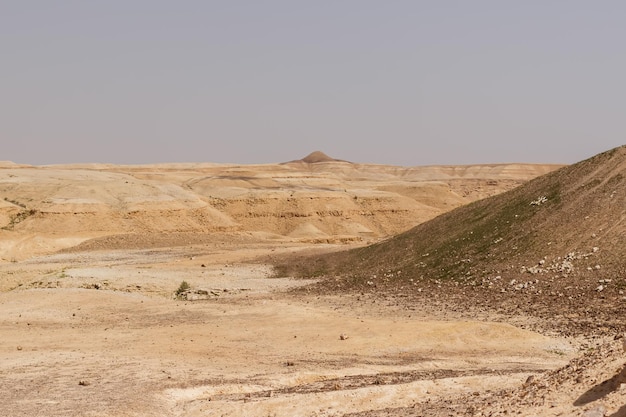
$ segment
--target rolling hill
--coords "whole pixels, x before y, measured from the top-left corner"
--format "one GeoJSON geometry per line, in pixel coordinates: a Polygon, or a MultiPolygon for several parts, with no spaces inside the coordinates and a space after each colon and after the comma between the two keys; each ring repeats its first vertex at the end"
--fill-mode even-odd
{"type": "Polygon", "coordinates": [[[360,245],[399,233],[448,210],[486,196],[510,189],[532,178],[555,169],[555,165],[514,164],[461,166],[401,167],[346,162],[334,159],[320,152],[315,152],[302,159],[282,164],[244,165],[200,163],[123,166],[99,164],[65,165],[38,167],[0,163],[0,262],[25,259],[33,255],[50,253],[80,245],[79,250],[115,248],[137,247],[178,246],[211,239],[211,235],[222,233],[253,235],[261,239],[283,239],[308,243],[352,243],[360,245]]]}
{"type": "Polygon", "coordinates": [[[510,191],[460,207],[377,244],[340,253],[305,259],[278,266],[281,273],[328,277],[319,284],[319,289],[325,291],[370,291],[394,293],[406,297],[438,299],[452,308],[487,308],[510,313],[523,312],[551,320],[553,324],[574,323],[581,328],[607,328],[620,325],[625,302],[626,282],[626,145],[534,179],[510,191]]]}

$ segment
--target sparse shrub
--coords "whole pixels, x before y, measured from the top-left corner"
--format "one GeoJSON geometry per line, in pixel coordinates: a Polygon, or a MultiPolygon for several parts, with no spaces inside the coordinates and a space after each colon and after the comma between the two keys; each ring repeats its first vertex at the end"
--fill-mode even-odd
{"type": "Polygon", "coordinates": [[[8,202],[18,206],[24,209],[26,209],[26,205],[15,200],[10,199],[7,197],[5,197],[4,200],[8,202]]]}
{"type": "Polygon", "coordinates": [[[2,227],[2,229],[7,230],[13,230],[14,227],[19,223],[32,216],[37,215],[38,211],[34,209],[32,209],[28,210],[22,211],[11,217],[9,224],[6,226],[2,227]]]}
{"type": "Polygon", "coordinates": [[[180,299],[184,293],[190,289],[190,284],[183,280],[180,284],[178,288],[175,293],[176,298],[180,299]]]}

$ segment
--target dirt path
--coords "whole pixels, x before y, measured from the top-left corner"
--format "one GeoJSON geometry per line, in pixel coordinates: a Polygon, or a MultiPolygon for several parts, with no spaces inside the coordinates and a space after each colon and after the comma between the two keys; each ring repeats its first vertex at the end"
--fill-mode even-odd
{"type": "Polygon", "coordinates": [[[416,311],[402,313],[368,306],[353,297],[338,298],[290,295],[281,291],[307,282],[269,278],[270,267],[248,262],[262,254],[305,249],[302,245],[290,247],[277,243],[273,246],[263,245],[176,248],[145,251],[101,251],[49,256],[0,266],[0,272],[13,283],[0,294],[0,395],[3,399],[3,414],[14,416],[158,416],[268,416],[331,416],[390,407],[406,407],[448,396],[518,386],[531,374],[563,365],[576,351],[565,341],[550,338],[505,324],[479,321],[443,321],[416,311]],[[171,295],[183,279],[207,294],[205,301],[175,301],[171,295]]]}

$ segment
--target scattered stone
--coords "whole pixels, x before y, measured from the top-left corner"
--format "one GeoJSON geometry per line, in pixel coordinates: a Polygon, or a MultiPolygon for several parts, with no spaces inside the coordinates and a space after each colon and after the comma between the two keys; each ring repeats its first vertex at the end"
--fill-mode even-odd
{"type": "Polygon", "coordinates": [[[339,336],[340,341],[341,340],[346,340],[350,337],[349,336],[343,333],[339,336]]]}
{"type": "Polygon", "coordinates": [[[86,386],[90,385],[90,382],[85,380],[80,380],[78,384],[81,386],[86,386]]]}
{"type": "Polygon", "coordinates": [[[548,201],[547,197],[545,196],[540,196],[538,199],[531,202],[530,205],[534,205],[538,206],[548,201]]]}

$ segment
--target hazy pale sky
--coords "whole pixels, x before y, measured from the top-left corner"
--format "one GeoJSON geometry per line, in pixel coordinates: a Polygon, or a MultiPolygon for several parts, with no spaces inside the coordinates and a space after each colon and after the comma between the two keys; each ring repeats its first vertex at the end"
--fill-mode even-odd
{"type": "Polygon", "coordinates": [[[280,162],[300,158],[315,150],[349,161],[404,165],[489,163],[494,162],[575,162],[626,142],[626,1],[531,0],[376,0],[226,0],[222,1],[104,0],[0,0],[0,159],[33,164],[100,162],[131,164],[162,162],[212,162],[257,163],[280,162]]]}

